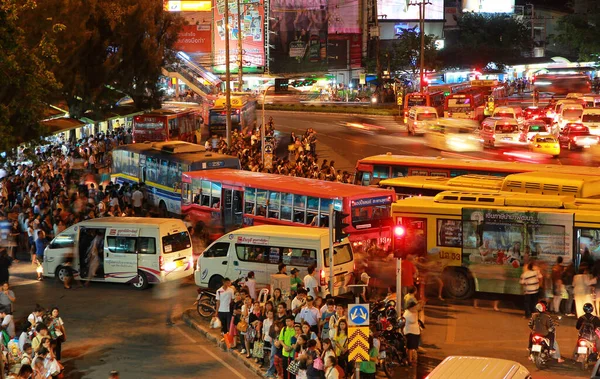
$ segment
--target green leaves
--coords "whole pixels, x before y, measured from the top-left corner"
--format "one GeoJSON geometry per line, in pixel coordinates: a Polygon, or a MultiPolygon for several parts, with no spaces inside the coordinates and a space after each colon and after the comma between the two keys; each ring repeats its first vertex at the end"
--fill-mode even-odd
{"type": "Polygon", "coordinates": [[[551,46],[553,50],[562,52],[567,55],[575,56],[581,61],[598,61],[600,52],[600,42],[597,37],[600,32],[600,13],[593,13],[589,14],[572,14],[564,16],[559,20],[556,35],[551,36],[551,46]]]}

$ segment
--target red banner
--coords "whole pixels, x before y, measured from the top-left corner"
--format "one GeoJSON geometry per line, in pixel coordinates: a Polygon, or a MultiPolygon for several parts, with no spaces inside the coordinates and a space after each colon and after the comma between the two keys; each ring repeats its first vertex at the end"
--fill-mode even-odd
{"type": "Polygon", "coordinates": [[[212,52],[211,36],[210,25],[185,25],[179,34],[178,39],[174,47],[176,49],[188,53],[206,53],[208,54],[212,52]]]}

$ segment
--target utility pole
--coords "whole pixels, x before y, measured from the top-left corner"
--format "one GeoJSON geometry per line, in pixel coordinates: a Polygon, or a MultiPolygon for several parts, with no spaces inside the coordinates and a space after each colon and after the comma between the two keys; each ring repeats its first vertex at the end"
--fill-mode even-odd
{"type": "Polygon", "coordinates": [[[424,31],[425,21],[425,6],[432,3],[428,0],[421,0],[416,2],[410,2],[408,6],[419,6],[419,15],[420,43],[420,80],[419,87],[421,94],[424,90],[424,61],[425,35],[424,31]]]}
{"type": "Polygon", "coordinates": [[[226,142],[229,148],[231,144],[231,91],[230,84],[231,80],[230,65],[230,45],[229,34],[230,30],[229,19],[229,5],[227,0],[225,2],[224,16],[225,32],[225,55],[226,81],[225,79],[226,87],[226,142]]]}
{"type": "Polygon", "coordinates": [[[237,0],[237,15],[238,37],[238,91],[243,93],[243,44],[242,27],[241,23],[242,17],[241,3],[240,0],[237,0]]]}

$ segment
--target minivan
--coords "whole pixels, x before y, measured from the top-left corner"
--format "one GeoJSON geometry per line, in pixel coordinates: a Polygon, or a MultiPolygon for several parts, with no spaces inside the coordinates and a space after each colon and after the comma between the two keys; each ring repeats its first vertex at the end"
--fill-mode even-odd
{"type": "Polygon", "coordinates": [[[75,278],[86,279],[89,275],[89,260],[95,253],[100,261],[100,265],[91,281],[127,283],[138,289],[145,289],[149,284],[181,279],[193,274],[192,243],[186,227],[182,220],[167,218],[109,217],[86,220],[69,227],[57,235],[45,249],[42,267],[44,276],[57,278],[62,282],[69,273],[65,258],[72,254],[73,261],[71,266],[75,278]]]}
{"type": "MultiPolygon", "coordinates": [[[[329,281],[329,233],[327,228],[263,225],[242,228],[229,233],[218,239],[206,248],[198,260],[194,279],[198,286],[216,290],[221,286],[224,278],[236,279],[245,278],[250,271],[254,272],[255,279],[258,287],[267,287],[271,282],[271,275],[278,273],[278,264],[286,264],[288,273],[294,268],[299,270],[299,279],[306,275],[309,266],[316,266],[315,274],[322,290],[321,294],[328,293],[327,288],[329,281]]],[[[340,243],[334,244],[334,296],[352,291],[347,286],[353,282],[354,260],[352,245],[345,239],[340,243]]]]}
{"type": "Polygon", "coordinates": [[[520,131],[519,124],[516,119],[512,118],[496,117],[489,117],[482,122],[480,133],[480,138],[484,146],[492,147],[504,144],[516,144],[520,143],[520,131]]]}
{"type": "Polygon", "coordinates": [[[424,134],[427,124],[438,119],[438,115],[436,110],[434,107],[424,106],[415,106],[410,109],[408,115],[407,126],[408,134],[416,135],[417,134],[424,134]]]}

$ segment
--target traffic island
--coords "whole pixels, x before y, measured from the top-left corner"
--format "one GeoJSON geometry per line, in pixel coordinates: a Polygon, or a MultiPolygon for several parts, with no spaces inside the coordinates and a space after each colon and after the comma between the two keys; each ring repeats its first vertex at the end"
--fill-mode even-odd
{"type": "Polygon", "coordinates": [[[190,327],[198,332],[204,337],[215,344],[221,350],[230,354],[245,365],[248,368],[259,376],[264,377],[267,367],[263,368],[252,359],[245,358],[247,357],[236,349],[227,349],[226,345],[221,336],[220,329],[214,329],[210,328],[209,321],[204,319],[197,313],[195,309],[188,309],[182,313],[182,320],[190,327]]]}

